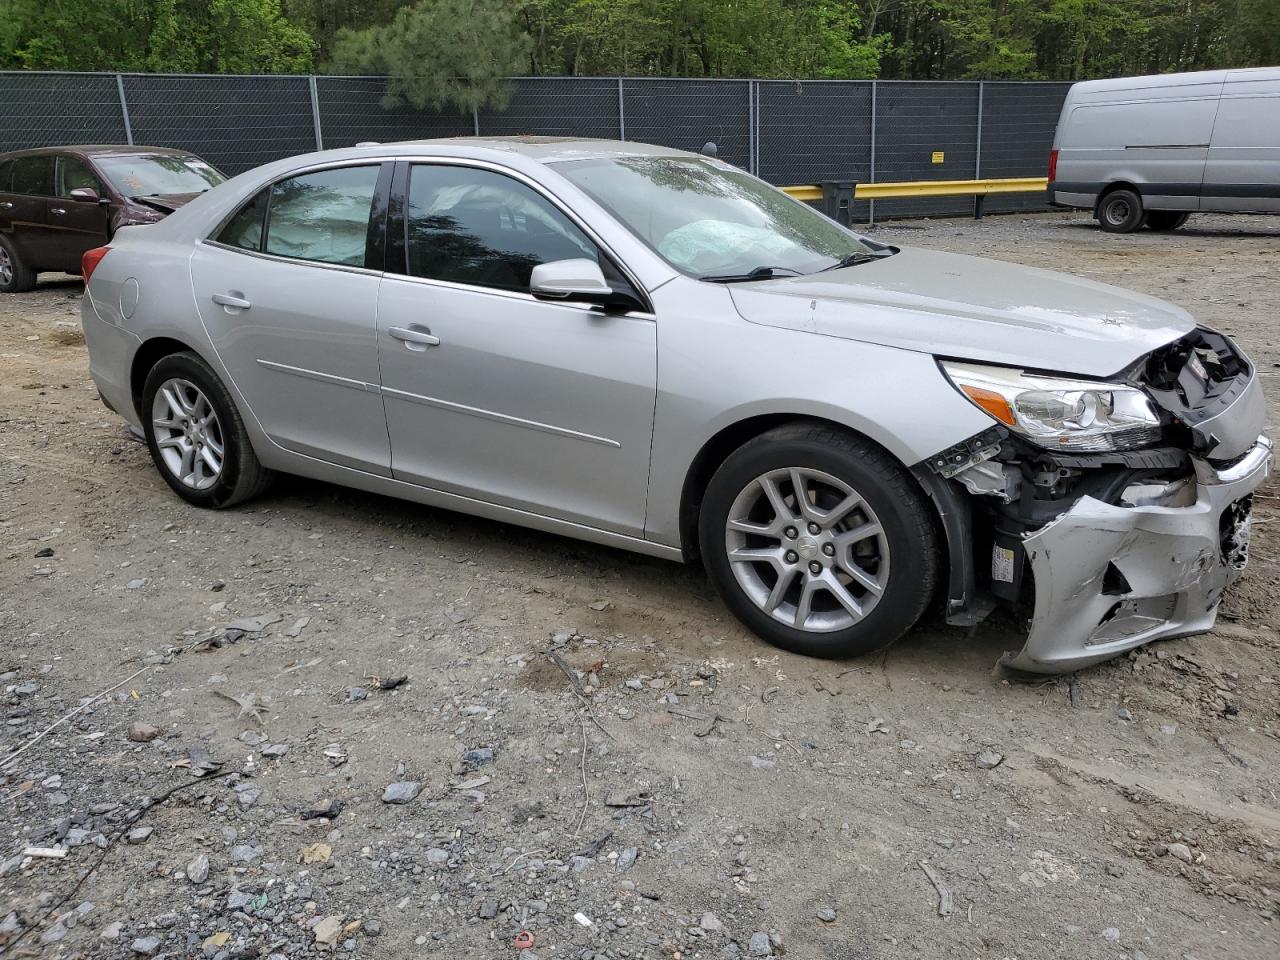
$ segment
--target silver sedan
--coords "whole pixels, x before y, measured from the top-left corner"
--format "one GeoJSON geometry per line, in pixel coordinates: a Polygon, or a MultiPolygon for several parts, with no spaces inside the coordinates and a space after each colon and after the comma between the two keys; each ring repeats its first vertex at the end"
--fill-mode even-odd
{"type": "Polygon", "coordinates": [[[330,151],[273,162],[218,186],[156,225],[122,228],[110,245],[85,254],[83,320],[93,375],[105,404],[144,431],[160,476],[196,507],[226,508],[263,492],[276,472],[297,474],[678,560],[700,559],[727,607],[764,640],[807,655],[848,656],[890,644],[936,603],[950,623],[975,624],[1000,601],[1023,609],[1031,627],[1024,647],[1007,657],[1013,668],[1048,672],[1072,669],[1154,639],[1209,629],[1224,589],[1246,561],[1250,497],[1270,468],[1259,379],[1238,346],[1173,305],[1078,278],[980,259],[889,246],[853,233],[742,171],[712,158],[640,144],[542,138],[440,140],[330,151]]]}

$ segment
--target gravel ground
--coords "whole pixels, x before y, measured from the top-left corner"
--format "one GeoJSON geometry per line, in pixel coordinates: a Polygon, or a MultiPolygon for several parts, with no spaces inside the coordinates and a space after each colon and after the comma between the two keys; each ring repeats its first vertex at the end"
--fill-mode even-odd
{"type": "MultiPolygon", "coordinates": [[[[289,477],[264,498],[232,512],[196,512],[174,498],[117,419],[97,403],[78,326],[79,283],[64,279],[0,302],[0,955],[77,957],[293,957],[325,952],[384,958],[722,958],[784,954],[802,958],[1268,958],[1280,956],[1280,850],[1276,486],[1260,502],[1253,561],[1213,634],[1159,645],[1067,678],[1020,683],[992,672],[1000,652],[1019,644],[1015,622],[1000,619],[969,632],[928,623],[876,659],[829,664],[780,653],[751,638],[724,612],[698,570],[289,477]]],[[[1062,269],[1170,298],[1242,340],[1280,401],[1280,219],[1202,216],[1174,235],[1105,236],[1075,213],[883,224],[876,236],[1062,269]]]]}

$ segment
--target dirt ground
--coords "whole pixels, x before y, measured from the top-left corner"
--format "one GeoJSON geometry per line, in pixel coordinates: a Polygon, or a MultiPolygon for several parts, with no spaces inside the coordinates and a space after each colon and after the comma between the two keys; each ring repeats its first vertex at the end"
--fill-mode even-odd
{"type": "MultiPolygon", "coordinates": [[[[173,497],[120,420],[97,403],[78,326],[79,282],[50,280],[33,293],[0,298],[0,956],[296,957],[326,951],[381,958],[517,958],[520,931],[533,935],[527,958],[725,958],[774,954],[802,958],[1277,958],[1280,954],[1280,637],[1276,634],[1280,549],[1276,484],[1259,501],[1252,562],[1212,634],[1155,646],[1067,678],[1020,683],[992,672],[1000,652],[1018,645],[1017,623],[1000,618],[971,632],[928,623],[875,659],[832,664],[779,653],[747,635],[716,601],[699,570],[308,481],[285,478],[264,498],[231,512],[197,512],[173,497]],[[383,803],[388,784],[419,784],[411,803],[383,803]],[[38,733],[113,684],[121,684],[29,747],[38,733]],[[546,650],[582,674],[579,695],[546,650]],[[161,728],[149,743],[128,739],[134,723],[161,728]]],[[[1104,235],[1077,213],[886,223],[877,237],[1061,269],[1168,298],[1237,337],[1258,363],[1280,422],[1280,219],[1203,216],[1175,234],[1104,235]]]]}

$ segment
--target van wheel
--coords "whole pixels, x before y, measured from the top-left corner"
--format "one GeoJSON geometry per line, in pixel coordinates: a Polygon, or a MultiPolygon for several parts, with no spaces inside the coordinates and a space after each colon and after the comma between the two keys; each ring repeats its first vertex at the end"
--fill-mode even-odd
{"type": "Polygon", "coordinates": [[[1146,225],[1150,230],[1162,232],[1176,230],[1187,222],[1190,213],[1174,211],[1150,211],[1147,215],[1146,225]]]}
{"type": "Polygon", "coordinates": [[[1099,205],[1097,216],[1101,228],[1106,232],[1127,233],[1138,229],[1144,221],[1144,214],[1141,199],[1136,192],[1126,189],[1118,189],[1106,195],[1099,205]]]}
{"type": "Polygon", "coordinates": [[[14,293],[29,291],[36,286],[36,274],[23,264],[12,244],[7,238],[0,236],[0,292],[14,293]]]}

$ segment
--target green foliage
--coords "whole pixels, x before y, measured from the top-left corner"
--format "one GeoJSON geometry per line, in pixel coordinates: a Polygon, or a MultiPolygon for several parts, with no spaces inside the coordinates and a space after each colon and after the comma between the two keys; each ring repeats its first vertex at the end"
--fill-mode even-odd
{"type": "Polygon", "coordinates": [[[511,5],[504,0],[424,0],[400,9],[389,24],[360,31],[340,30],[335,37],[332,66],[339,71],[388,74],[386,106],[404,102],[419,108],[452,108],[466,113],[485,107],[504,107],[510,96],[508,77],[523,70],[531,43],[520,28],[511,5]]]}
{"type": "Polygon", "coordinates": [[[474,105],[501,103],[507,94],[502,75],[748,76],[785,78],[1034,79],[1056,80],[1280,63],[1280,0],[0,0],[0,68],[302,73],[321,63],[325,69],[390,74],[389,96],[398,102],[451,105],[467,111],[474,105]]]}
{"type": "Polygon", "coordinates": [[[0,66],[38,69],[253,73],[306,72],[312,66],[313,42],[305,30],[283,18],[279,0],[96,0],[84,3],[50,3],[43,0],[0,0],[0,66]]]}

